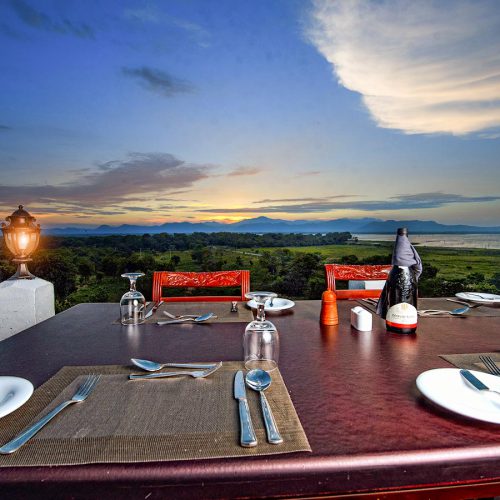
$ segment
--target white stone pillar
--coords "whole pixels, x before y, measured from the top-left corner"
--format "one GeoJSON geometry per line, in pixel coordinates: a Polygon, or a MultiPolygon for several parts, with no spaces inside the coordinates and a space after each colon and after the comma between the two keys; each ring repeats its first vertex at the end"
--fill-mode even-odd
{"type": "Polygon", "coordinates": [[[35,278],[30,280],[7,280],[0,283],[0,341],[5,339],[27,328],[47,319],[55,314],[54,288],[52,283],[39,278],[35,278]]]}

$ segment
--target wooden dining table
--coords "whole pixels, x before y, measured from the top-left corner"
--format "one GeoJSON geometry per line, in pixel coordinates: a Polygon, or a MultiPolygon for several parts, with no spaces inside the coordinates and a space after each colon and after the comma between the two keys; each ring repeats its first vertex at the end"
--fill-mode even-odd
{"type": "MultiPolygon", "coordinates": [[[[0,469],[0,498],[251,498],[332,497],[357,494],[365,497],[386,498],[399,495],[405,498],[468,498],[500,495],[500,426],[468,418],[448,411],[427,400],[418,390],[415,381],[419,374],[430,369],[454,367],[438,356],[443,354],[493,352],[500,350],[500,317],[421,317],[416,335],[388,334],[382,320],[374,315],[372,331],[360,332],[350,326],[350,310],[360,304],[353,301],[338,301],[339,323],[336,327],[319,324],[321,301],[298,301],[292,309],[267,315],[279,330],[281,345],[279,368],[313,452],[265,456],[139,463],[100,463],[66,466],[4,467],[0,469]]],[[[243,358],[242,339],[246,323],[223,323],[159,326],[151,323],[127,328],[116,322],[119,311],[118,304],[101,303],[77,305],[0,343],[0,374],[26,378],[38,387],[66,365],[128,365],[131,357],[167,361],[235,361],[243,358]]]]}

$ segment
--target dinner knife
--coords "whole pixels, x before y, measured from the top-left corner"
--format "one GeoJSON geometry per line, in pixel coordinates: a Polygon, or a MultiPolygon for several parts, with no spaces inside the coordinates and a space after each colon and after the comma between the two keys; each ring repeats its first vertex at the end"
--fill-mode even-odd
{"type": "Polygon", "coordinates": [[[234,381],[234,396],[239,402],[240,435],[240,444],[244,447],[253,447],[257,445],[257,439],[254,431],[247,399],[243,373],[241,370],[236,373],[234,381]]]}
{"type": "Polygon", "coordinates": [[[157,301],[159,302],[155,302],[152,308],[145,314],[144,318],[146,319],[152,316],[156,311],[159,307],[161,305],[162,301],[157,301]]]}
{"type": "Polygon", "coordinates": [[[471,385],[472,385],[477,389],[480,391],[488,391],[500,395],[500,392],[495,390],[491,389],[487,386],[468,370],[462,369],[461,368],[460,373],[471,385]]]}

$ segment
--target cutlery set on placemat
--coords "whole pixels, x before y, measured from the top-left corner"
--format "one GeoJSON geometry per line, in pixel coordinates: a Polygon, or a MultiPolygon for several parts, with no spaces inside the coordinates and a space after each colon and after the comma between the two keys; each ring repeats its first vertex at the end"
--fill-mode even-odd
{"type": "MultiPolygon", "coordinates": [[[[269,404],[264,392],[271,385],[271,376],[263,370],[251,370],[244,379],[243,370],[237,370],[234,379],[234,398],[238,399],[240,428],[240,445],[244,447],[253,447],[257,445],[257,439],[252,423],[246,392],[246,385],[259,393],[263,417],[269,444],[279,444],[283,442],[269,404]]],[[[23,429],[20,433],[0,448],[0,454],[5,455],[11,454],[16,451],[38,433],[44,427],[66,408],[73,404],[82,403],[92,396],[93,392],[102,376],[93,374],[83,377],[77,388],[65,396],[61,394],[60,398],[64,400],[49,411],[43,412],[43,416],[23,429]]],[[[128,380],[144,380],[186,376],[196,378],[205,378],[213,374],[222,367],[222,362],[214,363],[159,363],[148,360],[132,358],[131,361],[134,366],[151,373],[141,374],[128,374],[128,380]],[[159,371],[165,368],[174,370],[168,371],[159,371]]]]}
{"type": "Polygon", "coordinates": [[[243,322],[247,323],[253,319],[253,314],[250,307],[245,307],[243,303],[235,301],[202,303],[192,302],[171,302],[159,301],[147,303],[144,313],[143,323],[152,324],[163,326],[183,324],[190,325],[209,325],[213,323],[219,323],[234,322],[238,323],[243,322]]]}
{"type": "MultiPolygon", "coordinates": [[[[170,319],[161,320],[157,321],[157,324],[160,325],[177,324],[187,322],[202,323],[211,319],[217,319],[217,315],[212,312],[201,314],[192,314],[174,315],[167,311],[163,311],[163,315],[170,319]]],[[[145,319],[151,318],[162,304],[162,301],[153,303],[153,305],[145,315],[144,318],[145,319]]]]}

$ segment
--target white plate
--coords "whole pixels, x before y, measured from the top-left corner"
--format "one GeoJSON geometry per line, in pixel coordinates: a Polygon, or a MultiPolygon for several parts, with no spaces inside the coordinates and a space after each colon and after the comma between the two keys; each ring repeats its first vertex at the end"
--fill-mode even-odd
{"type": "MultiPolygon", "coordinates": [[[[460,375],[460,369],[444,368],[442,369],[435,369],[424,372],[417,377],[416,382],[418,389],[428,398],[435,403],[453,412],[475,419],[500,425],[500,395],[477,390],[460,375]]],[[[500,377],[476,371],[470,370],[475,376],[491,389],[500,391],[500,377]]]]}
{"type": "MultiPolygon", "coordinates": [[[[283,298],[278,297],[273,299],[273,306],[269,305],[270,301],[268,300],[265,305],[265,311],[267,312],[280,311],[292,308],[295,304],[293,301],[283,298]]],[[[257,304],[254,299],[251,300],[246,303],[251,309],[257,309],[257,304]]]]}
{"type": "Polygon", "coordinates": [[[493,294],[489,293],[475,292],[461,292],[456,294],[457,298],[470,302],[487,305],[500,305],[500,295],[493,294]]]}
{"type": "Polygon", "coordinates": [[[34,389],[32,384],[27,380],[22,378],[10,376],[0,376],[0,418],[14,411],[26,402],[31,396],[34,389]]]}

